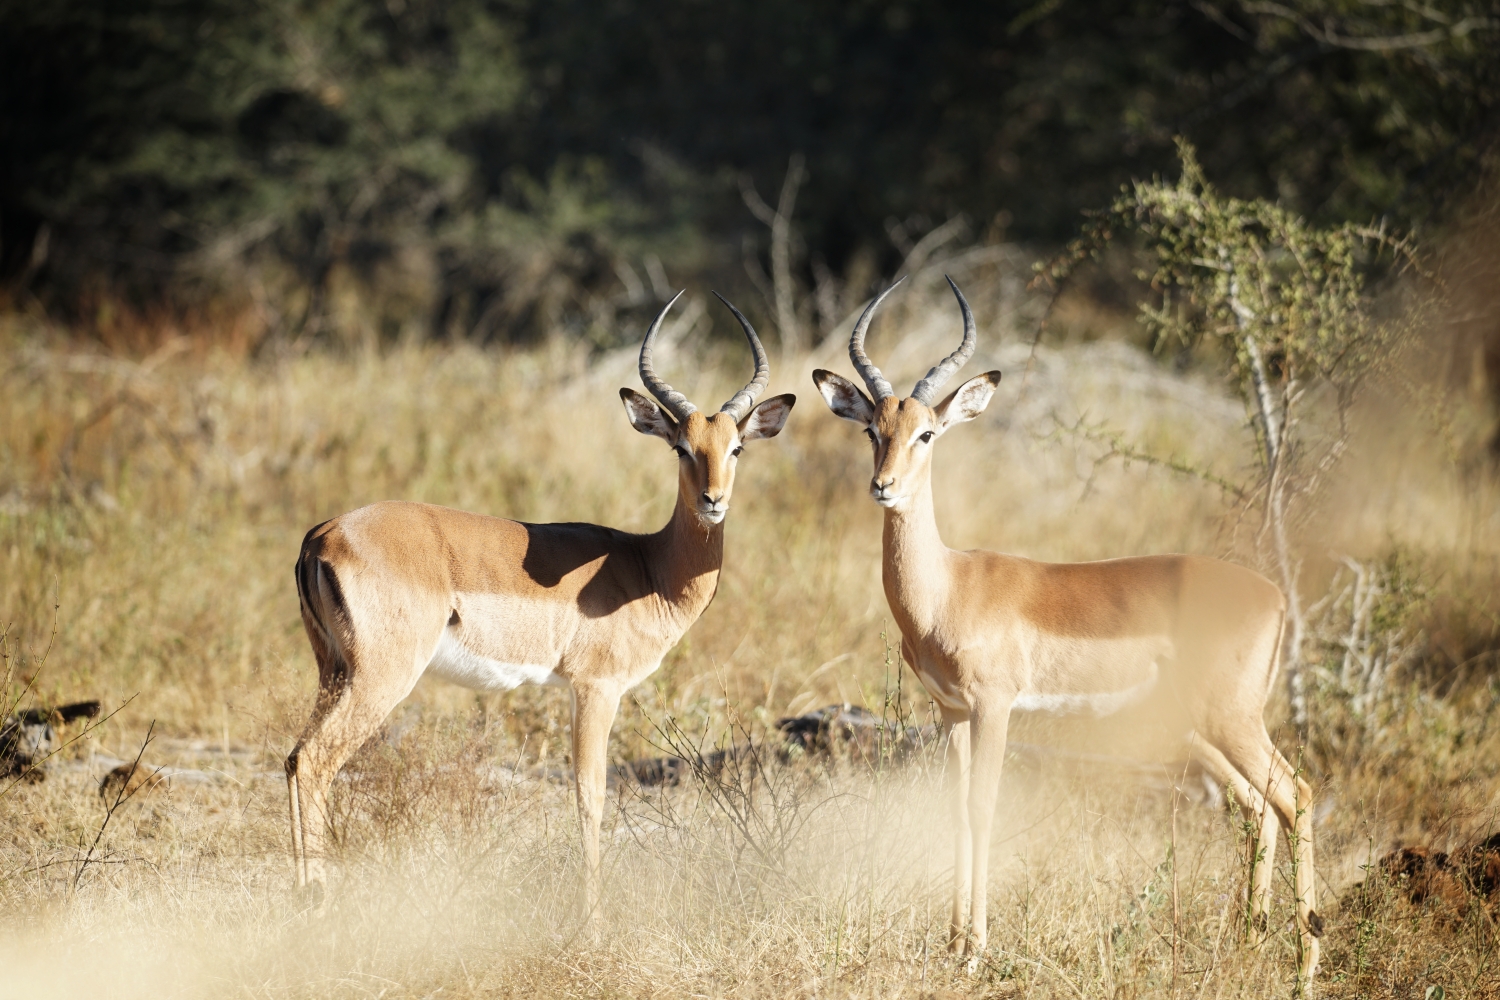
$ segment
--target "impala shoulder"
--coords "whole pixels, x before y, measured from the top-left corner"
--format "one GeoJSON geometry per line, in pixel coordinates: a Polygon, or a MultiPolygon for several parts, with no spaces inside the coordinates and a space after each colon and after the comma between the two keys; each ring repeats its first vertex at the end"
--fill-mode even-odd
{"type": "Polygon", "coordinates": [[[1030,581],[1048,564],[1027,558],[985,549],[973,549],[952,553],[956,563],[964,567],[972,578],[972,582],[979,586],[1011,588],[1030,581]]]}
{"type": "Polygon", "coordinates": [[[1009,606],[1030,589],[1042,564],[1032,560],[984,549],[949,551],[949,573],[953,587],[950,599],[962,599],[964,603],[998,606],[1009,606]]]}
{"type": "Polygon", "coordinates": [[[949,550],[951,556],[957,561],[964,562],[976,567],[998,571],[1018,571],[1027,564],[1040,565],[1029,559],[987,549],[971,549],[967,550],[949,550]]]}

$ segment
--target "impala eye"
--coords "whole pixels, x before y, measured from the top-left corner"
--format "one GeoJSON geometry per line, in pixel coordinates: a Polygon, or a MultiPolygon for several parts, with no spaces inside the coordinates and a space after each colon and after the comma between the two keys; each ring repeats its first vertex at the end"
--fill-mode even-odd
{"type": "Polygon", "coordinates": [[[732,450],[731,455],[733,457],[737,457],[741,454],[743,450],[743,446],[737,446],[732,450]]]}
{"type": "Polygon", "coordinates": [[[674,450],[679,458],[689,458],[690,456],[686,448],[679,444],[674,446],[674,450]]]}
{"type": "Polygon", "coordinates": [[[923,443],[930,443],[934,436],[932,431],[927,431],[920,434],[919,440],[923,443]]]}
{"type": "Polygon", "coordinates": [[[878,442],[877,436],[873,429],[869,427],[865,427],[865,434],[873,444],[878,442]]]}

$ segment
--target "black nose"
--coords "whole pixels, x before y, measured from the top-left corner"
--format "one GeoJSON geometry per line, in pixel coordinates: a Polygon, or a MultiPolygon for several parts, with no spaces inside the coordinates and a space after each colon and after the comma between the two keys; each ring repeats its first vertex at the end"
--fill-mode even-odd
{"type": "Polygon", "coordinates": [[[892,477],[883,483],[876,479],[872,479],[872,489],[878,492],[880,492],[894,485],[895,479],[896,478],[892,477]]]}
{"type": "Polygon", "coordinates": [[[708,492],[703,492],[701,495],[704,502],[711,506],[717,503],[719,498],[712,497],[708,492]]]}

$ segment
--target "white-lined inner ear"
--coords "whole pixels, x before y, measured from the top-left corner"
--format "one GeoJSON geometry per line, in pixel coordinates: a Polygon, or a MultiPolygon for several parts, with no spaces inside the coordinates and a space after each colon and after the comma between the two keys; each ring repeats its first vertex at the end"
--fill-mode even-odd
{"type": "Polygon", "coordinates": [[[640,433],[659,437],[676,448],[677,443],[678,427],[656,404],[637,393],[628,389],[622,391],[621,398],[632,426],[640,433]]]}
{"type": "Polygon", "coordinates": [[[776,437],[783,429],[796,399],[786,394],[782,394],[763,401],[741,420],[737,427],[739,446],[749,441],[776,437]]]}
{"type": "Polygon", "coordinates": [[[815,381],[819,390],[830,410],[840,417],[857,423],[866,424],[873,419],[874,413],[873,405],[855,385],[842,377],[830,372],[822,372],[815,381]]]}

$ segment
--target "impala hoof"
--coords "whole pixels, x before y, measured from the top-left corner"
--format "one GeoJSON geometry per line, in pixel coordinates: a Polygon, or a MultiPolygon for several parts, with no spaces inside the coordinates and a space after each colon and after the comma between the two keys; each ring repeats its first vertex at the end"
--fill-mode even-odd
{"type": "Polygon", "coordinates": [[[1311,935],[1316,938],[1322,938],[1324,931],[1324,919],[1315,911],[1309,910],[1307,917],[1308,930],[1311,935]]]}

